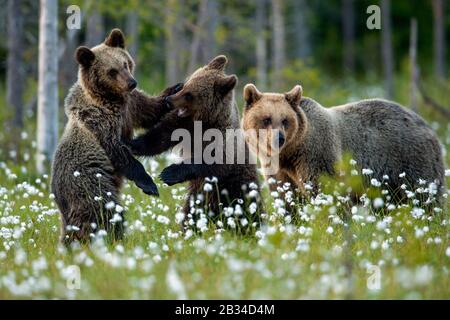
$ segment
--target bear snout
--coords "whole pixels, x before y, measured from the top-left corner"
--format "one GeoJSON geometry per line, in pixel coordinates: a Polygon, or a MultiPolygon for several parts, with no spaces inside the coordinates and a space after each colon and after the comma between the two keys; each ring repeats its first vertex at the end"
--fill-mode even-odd
{"type": "Polygon", "coordinates": [[[130,79],[129,81],[128,79],[127,86],[128,84],[128,89],[131,91],[135,89],[137,86],[137,81],[134,79],[130,79]]]}

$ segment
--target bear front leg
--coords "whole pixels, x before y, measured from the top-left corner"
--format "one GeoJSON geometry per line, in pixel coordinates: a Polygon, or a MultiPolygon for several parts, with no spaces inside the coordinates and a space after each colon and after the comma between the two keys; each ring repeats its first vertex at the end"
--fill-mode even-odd
{"type": "Polygon", "coordinates": [[[173,132],[178,129],[185,129],[193,133],[193,122],[188,118],[179,118],[176,111],[172,111],[164,116],[158,124],[151,128],[145,133],[132,140],[127,142],[128,145],[135,156],[154,156],[162,153],[170,149],[179,143],[178,139],[173,141],[172,136],[173,132]]]}
{"type": "Polygon", "coordinates": [[[143,166],[138,160],[131,156],[129,164],[123,167],[121,171],[127,179],[134,181],[137,187],[139,187],[145,194],[150,195],[154,195],[158,196],[159,194],[157,187],[152,178],[148,174],[143,166]]]}
{"type": "Polygon", "coordinates": [[[180,183],[199,178],[203,178],[217,176],[221,176],[221,173],[224,169],[223,165],[217,164],[202,164],[184,163],[179,164],[173,164],[167,167],[161,172],[160,177],[162,181],[170,186],[175,184],[180,183]]]}
{"type": "Polygon", "coordinates": [[[133,91],[130,95],[130,99],[128,105],[128,109],[133,128],[149,128],[153,126],[166,114],[171,110],[166,101],[165,98],[178,92],[183,88],[183,83],[179,83],[166,89],[158,96],[154,97],[148,95],[143,91],[138,89],[133,91]]]}

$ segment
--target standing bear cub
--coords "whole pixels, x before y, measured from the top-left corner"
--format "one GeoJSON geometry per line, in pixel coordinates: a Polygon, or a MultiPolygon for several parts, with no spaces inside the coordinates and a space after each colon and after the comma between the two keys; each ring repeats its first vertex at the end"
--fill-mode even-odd
{"type": "Polygon", "coordinates": [[[78,81],[74,84],[65,100],[65,110],[68,121],[53,159],[51,188],[62,216],[62,241],[67,244],[74,240],[87,241],[96,230],[104,229],[115,239],[120,239],[123,234],[123,210],[119,203],[120,190],[124,176],[132,181],[148,195],[158,195],[157,187],[140,162],[133,157],[129,149],[122,141],[131,139],[134,128],[145,127],[157,122],[165,112],[165,97],[176,92],[177,87],[167,89],[160,97],[150,97],[136,88],[138,82],[133,78],[134,62],[125,49],[123,33],[119,30],[114,28],[103,43],[93,48],[79,47],[76,51],[75,57],[79,65],[78,81]]]}
{"type": "MultiPolygon", "coordinates": [[[[302,97],[302,87],[298,85],[285,94],[273,93],[261,93],[252,83],[244,87],[244,97],[246,104],[243,120],[243,127],[246,131],[250,129],[270,129],[265,142],[260,144],[256,152],[264,169],[269,160],[278,157],[279,161],[279,171],[272,175],[266,174],[266,178],[273,177],[279,181],[293,183],[302,193],[305,183],[312,182],[316,189],[319,176],[324,173],[333,174],[335,163],[340,160],[344,152],[350,152],[360,167],[373,170],[371,177],[381,181],[387,181],[393,200],[400,201],[406,197],[401,187],[404,183],[412,192],[426,181],[435,192],[437,201],[442,193],[444,185],[444,169],[442,153],[439,142],[434,132],[426,124],[421,117],[393,102],[380,99],[370,99],[329,108],[325,108],[310,98],[302,97]]],[[[253,151],[260,138],[255,134],[246,136],[253,151]]],[[[423,201],[430,202],[433,197],[428,200],[428,193],[423,201]]]]}
{"type": "MultiPolygon", "coordinates": [[[[130,142],[134,154],[142,156],[152,156],[170,149],[179,144],[179,140],[176,136],[176,132],[185,133],[187,137],[180,143],[186,147],[183,162],[178,164],[173,164],[163,170],[160,176],[163,181],[169,185],[189,181],[189,194],[183,210],[186,215],[192,214],[195,221],[196,205],[208,210],[204,213],[217,218],[224,207],[233,207],[245,200],[249,199],[249,193],[253,189],[259,189],[255,162],[250,161],[250,155],[242,133],[240,127],[239,113],[234,98],[234,89],[237,83],[237,76],[224,74],[227,58],[221,55],[216,57],[203,67],[195,71],[186,81],[182,90],[166,99],[172,110],[162,118],[158,124],[151,128],[143,135],[130,142]],[[208,177],[216,177],[213,181],[213,188],[204,196],[205,181],[208,177]],[[213,132],[212,136],[206,137],[213,132]]],[[[251,217],[251,222],[260,220],[256,215],[251,217]]],[[[250,200],[258,206],[259,198],[250,200]]]]}

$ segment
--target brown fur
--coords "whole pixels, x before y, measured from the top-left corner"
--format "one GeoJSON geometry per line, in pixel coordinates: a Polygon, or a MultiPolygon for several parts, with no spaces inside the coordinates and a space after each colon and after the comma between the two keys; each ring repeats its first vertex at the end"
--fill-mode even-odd
{"type": "MultiPolygon", "coordinates": [[[[210,128],[220,129],[224,137],[227,128],[239,129],[239,117],[237,107],[234,101],[233,89],[238,81],[235,75],[225,75],[224,70],[227,61],[224,56],[218,56],[207,65],[197,70],[188,78],[182,90],[168,99],[174,110],[167,114],[156,126],[152,128],[144,135],[138,138],[132,143],[133,151],[139,155],[155,155],[174,147],[178,142],[170,140],[173,130],[180,128],[187,129],[194,137],[194,121],[201,121],[203,132],[210,128]]],[[[253,182],[257,184],[256,166],[249,163],[249,152],[245,145],[245,154],[246,164],[190,164],[184,163],[171,165],[163,170],[161,177],[164,182],[170,185],[189,180],[189,194],[184,209],[185,214],[191,212],[191,203],[196,199],[198,194],[203,194],[204,178],[214,176],[218,178],[218,194],[215,189],[208,196],[207,210],[218,215],[223,207],[236,205],[236,199],[246,199],[249,184],[253,182]],[[244,185],[247,189],[243,190],[244,185]]],[[[203,142],[202,153],[205,148],[210,142],[203,142]]],[[[196,156],[191,155],[191,160],[196,156]]]]}
{"type": "MultiPolygon", "coordinates": [[[[275,152],[279,154],[280,170],[274,177],[278,180],[292,182],[302,191],[305,183],[312,182],[316,188],[320,174],[334,174],[334,165],[342,156],[343,152],[350,152],[360,167],[372,169],[374,174],[369,178],[375,178],[379,181],[383,181],[383,175],[389,175],[388,188],[397,200],[403,200],[401,185],[406,184],[409,190],[415,191],[419,186],[419,179],[437,183],[438,190],[437,197],[438,201],[444,187],[444,170],[442,154],[439,142],[435,134],[418,115],[393,102],[379,99],[366,100],[326,109],[310,98],[302,97],[302,89],[299,85],[286,94],[259,92],[254,85],[250,84],[244,88],[244,97],[247,105],[244,112],[243,126],[245,130],[265,127],[278,130],[285,138],[285,143],[278,150],[266,149],[255,150],[263,165],[268,154],[275,152]],[[399,176],[403,171],[406,175],[403,179],[399,176]],[[269,125],[265,121],[268,117],[271,121],[269,125]],[[287,120],[287,126],[283,124],[283,120],[287,120]]],[[[269,137],[269,146],[275,137],[269,137]]],[[[249,141],[251,146],[255,146],[255,141],[249,141]]]]}
{"type": "MultiPolygon", "coordinates": [[[[121,239],[123,232],[123,225],[120,221],[113,225],[109,221],[115,213],[115,209],[105,209],[105,203],[112,201],[119,206],[120,191],[124,176],[132,180],[148,194],[157,194],[157,189],[141,164],[132,155],[128,148],[122,141],[132,138],[133,129],[154,124],[166,111],[164,97],[176,91],[170,88],[159,97],[150,97],[140,90],[132,90],[135,85],[133,77],[134,63],[124,46],[123,34],[115,28],[103,43],[91,49],[80,47],[76,53],[76,59],[80,65],[78,79],[70,90],[65,102],[65,109],[68,121],[54,157],[52,169],[52,191],[62,216],[62,240],[67,244],[75,239],[83,241],[89,240],[90,234],[100,229],[105,229],[116,239],[121,239]],[[67,226],[74,226],[80,230],[71,231],[67,230],[67,226]],[[77,178],[74,174],[76,171],[81,174],[77,178]],[[100,179],[95,176],[101,174],[100,179]]],[[[123,218],[124,212],[117,212],[123,218]]]]}

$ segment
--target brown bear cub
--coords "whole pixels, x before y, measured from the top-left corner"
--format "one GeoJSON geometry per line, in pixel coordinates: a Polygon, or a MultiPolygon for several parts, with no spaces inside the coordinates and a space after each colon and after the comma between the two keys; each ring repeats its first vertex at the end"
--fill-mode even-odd
{"type": "Polygon", "coordinates": [[[78,81],[74,84],[65,100],[65,110],[68,121],[54,156],[51,187],[62,216],[62,241],[67,244],[75,240],[86,241],[90,239],[91,234],[99,230],[105,230],[115,239],[120,239],[123,234],[123,210],[119,203],[120,191],[124,176],[132,181],[148,195],[158,195],[157,187],[140,162],[134,158],[123,140],[131,139],[134,128],[145,127],[157,122],[166,111],[165,97],[176,92],[180,85],[167,89],[160,97],[150,97],[136,88],[138,82],[133,78],[134,62],[125,49],[123,33],[115,28],[103,43],[93,48],[79,47],[76,51],[75,57],[79,65],[78,81]]]}
{"type": "MultiPolygon", "coordinates": [[[[162,118],[161,122],[131,143],[133,152],[137,155],[152,156],[172,148],[179,143],[179,139],[172,139],[172,133],[177,129],[184,129],[191,138],[187,144],[191,144],[193,152],[183,155],[184,161],[179,164],[173,164],[163,170],[160,177],[168,185],[189,181],[189,195],[183,210],[185,214],[196,214],[195,202],[199,203],[199,207],[206,208],[208,217],[218,216],[225,207],[236,207],[239,203],[244,211],[243,201],[249,200],[259,205],[258,197],[250,199],[248,194],[253,190],[251,194],[255,196],[258,192],[256,165],[249,160],[250,155],[240,128],[239,114],[235,103],[233,90],[237,83],[237,77],[233,75],[226,75],[224,71],[227,61],[226,56],[218,56],[206,65],[193,73],[184,84],[183,89],[174,95],[168,96],[167,101],[173,110],[162,118]],[[225,142],[228,130],[234,133],[233,137],[228,136],[228,141],[233,140],[230,147],[217,148],[214,155],[220,161],[209,161],[203,157],[212,146],[221,144],[216,140],[212,142],[202,139],[202,135],[207,133],[211,129],[215,130],[225,142]],[[205,178],[217,177],[208,183],[214,186],[209,192],[205,193],[205,178]],[[196,149],[195,145],[200,139],[200,148],[196,149]],[[201,132],[196,132],[196,127],[201,126],[201,132]]],[[[259,220],[256,214],[250,222],[259,220]]]]}
{"type": "MultiPolygon", "coordinates": [[[[398,202],[405,199],[404,186],[411,192],[422,186],[430,188],[424,199],[418,195],[419,200],[429,203],[439,199],[444,187],[444,169],[442,151],[436,135],[420,116],[396,103],[380,99],[364,100],[340,106],[325,108],[315,101],[302,95],[302,87],[298,85],[285,94],[273,93],[261,93],[252,83],[244,87],[244,97],[246,104],[243,119],[243,129],[275,129],[273,135],[267,134],[269,148],[258,148],[258,155],[264,171],[265,162],[274,155],[279,157],[279,170],[271,176],[279,181],[293,183],[302,193],[305,183],[311,183],[317,188],[318,177],[324,173],[333,174],[335,162],[342,158],[343,152],[349,152],[358,165],[366,171],[371,179],[387,183],[393,200],[398,202]]],[[[257,145],[256,136],[246,135],[252,150],[257,145]]]]}

